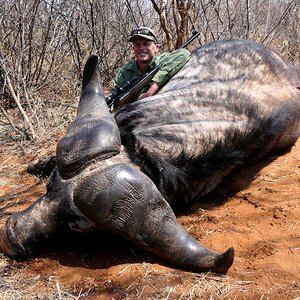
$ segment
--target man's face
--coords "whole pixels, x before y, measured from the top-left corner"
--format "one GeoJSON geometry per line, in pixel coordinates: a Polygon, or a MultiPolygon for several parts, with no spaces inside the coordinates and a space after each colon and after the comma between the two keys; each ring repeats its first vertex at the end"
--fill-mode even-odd
{"type": "Polygon", "coordinates": [[[137,61],[143,64],[147,63],[151,63],[150,62],[154,56],[158,53],[160,45],[156,44],[152,41],[142,38],[138,38],[140,37],[134,39],[133,44],[133,50],[137,61]]]}

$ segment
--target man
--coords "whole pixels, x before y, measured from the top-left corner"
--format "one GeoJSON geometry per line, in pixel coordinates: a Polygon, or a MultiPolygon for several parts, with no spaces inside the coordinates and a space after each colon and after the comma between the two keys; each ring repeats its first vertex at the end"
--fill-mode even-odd
{"type": "Polygon", "coordinates": [[[178,49],[172,52],[166,52],[159,54],[160,46],[154,31],[146,27],[142,27],[132,31],[129,40],[133,46],[133,51],[136,59],[123,66],[118,72],[113,81],[112,93],[116,91],[117,86],[121,86],[135,77],[139,80],[158,65],[161,67],[152,79],[150,83],[137,95],[135,100],[144,98],[153,95],[175,75],[186,63],[190,57],[189,51],[183,48],[182,49],[178,49]]]}

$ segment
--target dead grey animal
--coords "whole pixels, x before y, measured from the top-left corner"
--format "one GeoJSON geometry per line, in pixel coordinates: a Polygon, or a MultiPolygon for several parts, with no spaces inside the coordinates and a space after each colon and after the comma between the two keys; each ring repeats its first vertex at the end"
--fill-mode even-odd
{"type": "Polygon", "coordinates": [[[57,145],[56,161],[57,165],[50,177],[46,194],[26,210],[12,215],[1,230],[0,247],[5,254],[15,257],[32,255],[39,247],[42,240],[54,234],[66,225],[77,231],[106,230],[121,236],[178,267],[200,272],[209,270],[225,274],[234,260],[234,251],[231,247],[222,255],[207,249],[191,236],[178,222],[172,210],[178,203],[187,204],[202,197],[211,191],[231,172],[249,162],[253,162],[292,146],[300,134],[300,94],[297,86],[299,79],[296,70],[268,48],[250,41],[228,40],[208,44],[194,52],[190,61],[157,95],[125,106],[114,115],[110,114],[105,101],[97,64],[97,57],[93,55],[88,59],[84,70],[82,92],[76,118],[69,127],[65,136],[57,145]]]}

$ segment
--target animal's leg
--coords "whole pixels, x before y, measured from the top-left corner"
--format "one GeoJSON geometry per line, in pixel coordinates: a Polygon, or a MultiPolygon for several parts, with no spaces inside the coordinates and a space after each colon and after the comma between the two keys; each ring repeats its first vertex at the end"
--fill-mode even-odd
{"type": "Polygon", "coordinates": [[[234,256],[234,250],[231,248],[222,254],[218,254],[207,249],[191,236],[178,222],[171,208],[151,180],[144,174],[138,170],[125,164],[119,164],[91,174],[85,178],[85,181],[80,184],[74,192],[74,203],[86,216],[96,223],[99,227],[107,229],[124,237],[150,252],[172,263],[177,266],[198,271],[207,271],[209,270],[220,273],[226,273],[233,262],[234,256]]]}
{"type": "MultiPolygon", "coordinates": [[[[0,250],[7,255],[12,257],[21,256],[30,256],[41,246],[46,239],[61,228],[65,224],[67,224],[71,217],[71,210],[68,203],[64,198],[64,193],[60,191],[48,186],[48,193],[42,197],[24,211],[16,213],[9,217],[4,227],[0,229],[0,250]]],[[[51,179],[54,177],[53,174],[51,179]]]]}
{"type": "Polygon", "coordinates": [[[52,155],[33,160],[35,161],[30,162],[28,166],[27,167],[27,172],[38,177],[46,177],[50,176],[51,172],[53,171],[57,164],[56,163],[56,156],[52,154],[52,155]]]}

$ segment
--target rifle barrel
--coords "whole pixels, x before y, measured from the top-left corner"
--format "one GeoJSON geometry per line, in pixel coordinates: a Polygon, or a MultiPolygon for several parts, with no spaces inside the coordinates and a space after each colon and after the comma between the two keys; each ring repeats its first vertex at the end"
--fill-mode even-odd
{"type": "Polygon", "coordinates": [[[194,31],[192,35],[180,48],[185,48],[195,39],[200,35],[200,33],[196,31],[194,31]]]}

